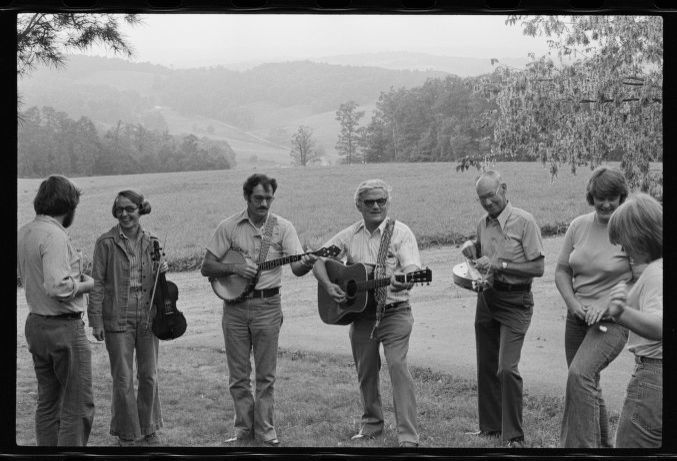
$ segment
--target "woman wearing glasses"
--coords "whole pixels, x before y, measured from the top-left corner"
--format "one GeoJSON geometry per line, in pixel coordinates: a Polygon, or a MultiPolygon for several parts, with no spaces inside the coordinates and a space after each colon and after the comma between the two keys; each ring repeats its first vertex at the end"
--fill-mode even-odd
{"type": "Polygon", "coordinates": [[[567,307],[567,314],[565,330],[565,353],[568,370],[560,443],[563,448],[596,448],[611,447],[608,416],[600,385],[600,374],[621,352],[628,338],[628,330],[611,319],[603,319],[601,324],[589,326],[585,322],[586,314],[605,310],[611,290],[618,282],[630,282],[632,274],[628,257],[621,247],[610,243],[607,230],[610,217],[628,195],[628,189],[622,172],[616,168],[599,167],[593,173],[587,185],[586,197],[588,204],[594,207],[593,211],[573,219],[567,231],[560,253],[555,273],[555,283],[567,307]]]}
{"type": "MultiPolygon", "coordinates": [[[[162,427],[162,420],[157,377],[158,340],[151,331],[151,299],[155,278],[155,270],[152,259],[153,245],[151,240],[156,238],[141,227],[140,217],[151,212],[150,203],[140,194],[131,190],[125,190],[118,193],[113,203],[112,212],[118,223],[97,239],[94,252],[92,275],[94,279],[94,288],[90,295],[88,309],[89,322],[94,336],[99,341],[104,340],[108,351],[113,381],[110,434],[118,437],[119,445],[126,446],[140,445],[161,445],[156,431],[162,427]],[[133,362],[135,350],[136,355],[138,382],[138,392],[136,396],[134,390],[133,362]]],[[[163,272],[167,270],[167,265],[164,261],[158,269],[163,272]]]]}

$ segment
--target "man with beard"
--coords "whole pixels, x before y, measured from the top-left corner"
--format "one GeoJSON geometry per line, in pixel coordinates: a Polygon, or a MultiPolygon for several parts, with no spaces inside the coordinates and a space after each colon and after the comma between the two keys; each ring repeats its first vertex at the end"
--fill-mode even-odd
{"type": "Polygon", "coordinates": [[[72,224],[81,193],[66,177],[54,175],[43,181],[34,200],[35,219],[19,229],[17,237],[17,271],[23,285],[29,311],[25,327],[26,340],[32,357],[38,385],[38,399],[35,420],[37,446],[86,446],[94,417],[94,407],[92,387],[91,353],[82,316],[87,305],[86,294],[93,288],[93,279],[80,271],[81,265],[79,254],[73,246],[66,229],[72,224]]]}
{"type": "MultiPolygon", "coordinates": [[[[234,402],[234,435],[226,443],[255,438],[270,446],[278,446],[279,442],[273,422],[274,406],[274,388],[279,334],[283,319],[280,294],[282,266],[260,272],[255,288],[246,297],[224,302],[222,323],[229,375],[229,390],[234,402]],[[250,354],[252,350],[254,355],[256,390],[256,399],[252,396],[250,380],[251,369],[250,354]]],[[[304,253],[294,226],[287,220],[270,212],[277,186],[277,181],[262,174],[253,174],[244,182],[243,191],[246,208],[220,222],[207,246],[201,269],[202,275],[210,278],[220,278],[234,274],[250,281],[257,276],[258,266],[253,262],[262,256],[264,261],[304,253]],[[234,250],[249,258],[243,263],[223,263],[223,258],[229,250],[234,250]]],[[[300,260],[291,263],[291,270],[297,276],[306,275],[318,257],[305,254],[300,260]]]]}
{"type": "Polygon", "coordinates": [[[462,253],[474,262],[480,273],[487,276],[489,286],[478,294],[475,323],[478,374],[478,395],[479,431],[471,434],[481,436],[501,436],[509,448],[524,447],[524,433],[522,427],[522,380],[518,368],[522,345],[533,314],[532,278],[544,275],[544,253],[539,226],[531,214],[510,204],[506,196],[507,186],[498,172],[490,170],[482,174],[476,182],[476,190],[480,204],[487,213],[479,222],[476,240],[464,242],[462,253]]]}

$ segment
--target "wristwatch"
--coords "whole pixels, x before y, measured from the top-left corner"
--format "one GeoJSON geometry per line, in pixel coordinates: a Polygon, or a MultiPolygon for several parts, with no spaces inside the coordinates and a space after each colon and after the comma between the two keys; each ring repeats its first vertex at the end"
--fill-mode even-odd
{"type": "Polygon", "coordinates": [[[507,269],[508,265],[509,264],[505,261],[502,261],[501,264],[502,269],[505,270],[507,269]]]}

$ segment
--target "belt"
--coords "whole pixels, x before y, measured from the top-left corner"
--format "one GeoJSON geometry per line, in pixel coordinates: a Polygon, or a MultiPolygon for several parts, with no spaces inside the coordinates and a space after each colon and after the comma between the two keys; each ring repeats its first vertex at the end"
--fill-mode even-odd
{"type": "Polygon", "coordinates": [[[280,291],[280,287],[274,287],[276,288],[272,288],[260,290],[254,289],[248,296],[248,297],[253,298],[266,298],[271,297],[277,295],[280,291]]]}
{"type": "Polygon", "coordinates": [[[652,364],[650,363],[662,364],[662,359],[658,358],[652,358],[641,356],[635,356],[635,362],[638,363],[647,363],[652,364]]]}
{"type": "Polygon", "coordinates": [[[384,307],[384,310],[394,309],[401,306],[409,304],[408,303],[408,301],[401,301],[399,302],[395,302],[388,304],[387,303],[384,307]]]}
{"type": "Polygon", "coordinates": [[[492,287],[497,291],[511,292],[528,291],[532,290],[531,289],[531,283],[519,284],[509,284],[495,280],[494,279],[492,287]]]}
{"type": "Polygon", "coordinates": [[[46,315],[32,313],[34,315],[45,318],[54,319],[81,319],[83,314],[82,312],[72,312],[70,313],[61,314],[55,315],[46,315]]]}

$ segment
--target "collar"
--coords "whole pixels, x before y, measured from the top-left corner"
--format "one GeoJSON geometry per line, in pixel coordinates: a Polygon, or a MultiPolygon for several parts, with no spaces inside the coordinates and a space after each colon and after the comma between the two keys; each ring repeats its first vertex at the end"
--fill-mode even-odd
{"type": "Polygon", "coordinates": [[[485,219],[487,223],[491,221],[498,221],[500,228],[504,230],[507,221],[509,217],[512,213],[512,206],[508,200],[506,205],[499,215],[495,218],[493,218],[487,213],[485,219]]]}
{"type": "Polygon", "coordinates": [[[364,231],[371,235],[372,235],[378,230],[382,234],[388,222],[391,218],[387,215],[386,217],[381,223],[374,231],[375,232],[370,233],[366,227],[366,225],[364,220],[363,218],[360,222],[359,221],[355,230],[355,233],[357,233],[361,230],[364,229],[364,231]]]}
{"type": "MultiPolygon", "coordinates": [[[[254,228],[259,229],[251,220],[247,212],[247,208],[244,208],[244,209],[239,215],[236,222],[239,224],[245,221],[249,222],[254,228]]],[[[263,223],[261,227],[262,228],[264,228],[273,213],[269,211],[267,214],[266,219],[263,223]]]]}
{"type": "MultiPolygon", "coordinates": [[[[124,233],[119,223],[115,226],[116,234],[119,238],[121,240],[127,240],[131,241],[124,233]]],[[[144,229],[140,227],[139,236],[138,240],[136,241],[141,241],[145,235],[146,233],[144,229]]]]}
{"type": "Polygon", "coordinates": [[[53,217],[48,215],[40,214],[41,215],[36,215],[35,220],[50,223],[55,225],[60,228],[63,232],[67,233],[67,231],[65,227],[58,220],[53,217]]]}

